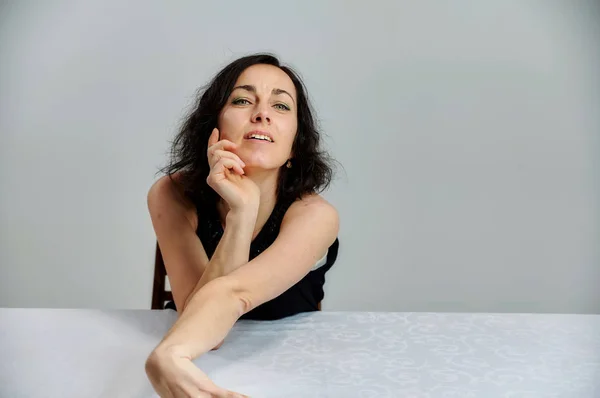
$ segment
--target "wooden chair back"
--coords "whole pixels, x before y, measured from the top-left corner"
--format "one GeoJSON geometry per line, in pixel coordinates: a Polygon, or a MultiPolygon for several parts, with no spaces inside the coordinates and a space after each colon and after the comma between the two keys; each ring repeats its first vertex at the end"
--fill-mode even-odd
{"type": "Polygon", "coordinates": [[[172,292],[166,290],[166,280],[167,274],[160,248],[157,241],[156,245],[155,260],[154,275],[152,297],[151,309],[164,309],[166,302],[172,300],[172,292]]]}

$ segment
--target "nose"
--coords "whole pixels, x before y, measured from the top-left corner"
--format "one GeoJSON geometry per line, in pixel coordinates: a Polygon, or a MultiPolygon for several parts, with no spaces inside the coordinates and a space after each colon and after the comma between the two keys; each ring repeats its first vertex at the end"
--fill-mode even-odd
{"type": "Polygon", "coordinates": [[[268,106],[263,105],[259,105],[256,110],[252,118],[252,121],[256,123],[264,122],[265,123],[270,124],[271,120],[269,115],[268,106]]]}

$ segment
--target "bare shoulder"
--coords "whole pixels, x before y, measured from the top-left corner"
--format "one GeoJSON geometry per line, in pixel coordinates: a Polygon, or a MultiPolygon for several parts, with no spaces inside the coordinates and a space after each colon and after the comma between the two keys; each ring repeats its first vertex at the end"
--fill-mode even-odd
{"type": "Polygon", "coordinates": [[[176,172],[172,177],[164,176],[155,181],[150,188],[147,196],[148,206],[151,216],[157,218],[175,214],[184,215],[192,225],[194,229],[198,222],[195,204],[185,196],[183,190],[183,186],[179,183],[180,174],[176,172]]]}
{"type": "Polygon", "coordinates": [[[308,194],[297,200],[291,205],[289,210],[304,209],[310,209],[310,211],[314,211],[318,208],[318,211],[326,211],[338,213],[334,206],[319,194],[308,194]]]}
{"type": "Polygon", "coordinates": [[[310,194],[303,197],[292,204],[287,211],[284,217],[282,225],[288,223],[295,222],[300,219],[304,222],[310,223],[315,227],[329,229],[333,237],[338,234],[339,226],[339,216],[336,208],[329,202],[320,195],[316,194],[310,194]]]}

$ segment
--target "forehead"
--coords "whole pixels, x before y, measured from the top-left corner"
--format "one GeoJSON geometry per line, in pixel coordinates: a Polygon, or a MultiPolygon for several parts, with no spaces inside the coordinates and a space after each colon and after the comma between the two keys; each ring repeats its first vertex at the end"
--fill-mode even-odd
{"type": "Polygon", "coordinates": [[[255,86],[258,92],[270,93],[272,89],[276,88],[285,90],[291,94],[296,98],[296,92],[294,84],[288,75],[282,70],[276,66],[263,64],[259,64],[257,65],[253,65],[244,70],[237,80],[235,86],[244,85],[250,85],[255,86]]]}

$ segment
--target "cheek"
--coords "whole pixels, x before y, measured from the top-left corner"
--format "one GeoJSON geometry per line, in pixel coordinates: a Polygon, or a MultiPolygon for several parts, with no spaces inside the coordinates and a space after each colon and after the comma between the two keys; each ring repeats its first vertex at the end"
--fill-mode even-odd
{"type": "Polygon", "coordinates": [[[291,129],[290,128],[289,139],[288,137],[289,142],[290,150],[292,149],[294,142],[296,138],[297,132],[297,126],[295,123],[291,129]]]}
{"type": "Polygon", "coordinates": [[[221,114],[218,121],[218,127],[220,131],[221,139],[227,139],[231,140],[234,139],[240,129],[241,123],[241,115],[233,110],[229,109],[225,109],[221,114]]]}
{"type": "Polygon", "coordinates": [[[291,145],[293,144],[295,137],[297,133],[298,125],[296,120],[287,120],[283,127],[283,131],[285,131],[285,138],[289,143],[291,145]]]}
{"type": "Polygon", "coordinates": [[[226,128],[232,124],[232,119],[233,115],[230,111],[224,110],[221,114],[219,118],[219,126],[222,130],[226,128]]]}

